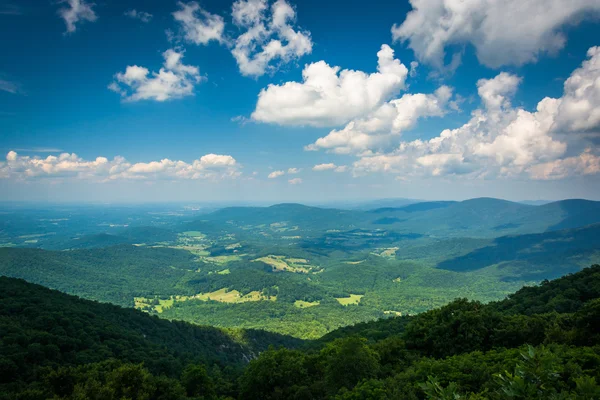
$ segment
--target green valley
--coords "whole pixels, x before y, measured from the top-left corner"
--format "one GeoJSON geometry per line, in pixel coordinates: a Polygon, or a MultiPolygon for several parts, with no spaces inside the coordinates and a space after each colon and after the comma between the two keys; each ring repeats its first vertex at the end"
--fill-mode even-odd
{"type": "MultiPolygon", "coordinates": [[[[228,208],[195,216],[161,217],[160,226],[130,226],[113,233],[102,232],[88,233],[82,238],[46,241],[44,232],[34,227],[24,237],[37,237],[36,249],[32,244],[0,248],[0,274],[25,280],[86,298],[136,308],[162,318],[227,328],[264,329],[305,339],[316,339],[342,326],[399,315],[414,315],[445,304],[459,297],[485,302],[499,300],[522,287],[577,271],[600,260],[600,202],[570,201],[533,206],[492,199],[475,199],[463,202],[417,203],[402,207],[371,210],[342,210],[287,204],[259,208],[247,207],[228,208]],[[82,249],[72,243],[87,244],[82,249]]],[[[11,226],[10,216],[3,215],[5,226],[11,226]]],[[[6,242],[16,243],[19,237],[7,237],[6,242]]]]}

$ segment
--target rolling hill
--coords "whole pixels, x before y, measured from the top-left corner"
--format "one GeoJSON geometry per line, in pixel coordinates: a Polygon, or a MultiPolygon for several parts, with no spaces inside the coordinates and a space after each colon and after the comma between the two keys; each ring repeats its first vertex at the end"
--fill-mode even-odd
{"type": "Polygon", "coordinates": [[[585,200],[565,200],[537,206],[490,198],[478,198],[457,202],[445,201],[416,203],[398,207],[388,207],[365,211],[310,207],[297,204],[282,204],[269,207],[245,207],[227,208],[205,215],[196,223],[187,224],[186,229],[203,227],[202,223],[209,223],[224,227],[249,229],[255,227],[272,224],[285,223],[289,226],[296,226],[303,231],[310,231],[312,236],[329,230],[368,229],[384,229],[405,233],[411,233],[439,237],[497,237],[509,234],[525,234],[579,227],[600,222],[600,202],[585,200]]]}

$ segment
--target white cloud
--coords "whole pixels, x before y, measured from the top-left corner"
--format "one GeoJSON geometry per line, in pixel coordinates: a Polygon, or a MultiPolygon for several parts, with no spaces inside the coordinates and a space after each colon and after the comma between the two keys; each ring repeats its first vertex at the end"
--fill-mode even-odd
{"type": "MultiPolygon", "coordinates": [[[[504,65],[520,65],[536,61],[540,55],[547,53],[552,54],[563,48],[567,40],[560,28],[570,24],[576,24],[586,17],[590,17],[600,11],[600,3],[596,0],[472,0],[466,1],[444,0],[409,0],[413,8],[401,25],[393,25],[392,32],[394,40],[408,41],[419,60],[443,70],[447,46],[469,44],[474,46],[479,62],[494,69],[504,65]]],[[[454,57],[454,68],[459,60],[460,52],[455,52],[454,57]]]]}
{"type": "Polygon", "coordinates": [[[315,165],[312,169],[314,170],[312,171],[323,171],[336,169],[338,167],[333,163],[324,163],[322,164],[315,165]]]}
{"type": "Polygon", "coordinates": [[[338,67],[332,67],[323,61],[306,65],[303,71],[303,82],[287,82],[281,85],[272,84],[260,92],[255,110],[252,114],[252,120],[283,125],[333,126],[343,124],[367,114],[377,108],[404,88],[408,70],[398,59],[394,59],[394,52],[388,45],[382,45],[378,54],[378,63],[377,72],[369,74],[362,71],[342,70],[338,67]]]}
{"type": "Polygon", "coordinates": [[[592,153],[592,149],[588,148],[584,152],[577,156],[569,157],[563,159],[559,159],[554,161],[533,166],[530,170],[531,176],[535,179],[547,180],[556,179],[561,179],[566,178],[572,175],[590,175],[600,173],[600,157],[596,156],[592,153]]]}
{"type": "Polygon", "coordinates": [[[270,179],[278,178],[279,177],[284,175],[285,173],[285,171],[281,170],[277,170],[279,171],[274,171],[269,174],[268,177],[270,179]]]}
{"type": "Polygon", "coordinates": [[[195,1],[187,2],[177,2],[179,9],[173,13],[174,19],[180,23],[184,35],[184,39],[197,45],[205,45],[212,41],[223,42],[223,33],[225,25],[223,18],[218,15],[212,14],[206,11],[195,1]]]}
{"type": "Polygon", "coordinates": [[[232,7],[232,16],[235,24],[245,31],[236,38],[232,52],[242,74],[246,76],[258,77],[270,71],[276,70],[277,66],[270,65],[274,61],[279,61],[282,65],[312,52],[312,41],[309,32],[298,30],[293,27],[296,17],[296,11],[284,0],[277,0],[268,8],[268,0],[237,0],[232,7]]]}
{"type": "Polygon", "coordinates": [[[318,139],[312,144],[305,147],[306,150],[313,151],[323,149],[339,154],[358,153],[379,148],[388,145],[393,138],[400,136],[402,132],[413,127],[419,118],[432,117],[439,117],[446,114],[446,107],[452,95],[452,90],[446,86],[442,86],[433,94],[405,94],[401,98],[389,101],[365,117],[353,120],[340,130],[333,130],[326,136],[318,139]]]}
{"type": "Polygon", "coordinates": [[[292,178],[294,179],[289,179],[288,182],[289,184],[294,185],[300,184],[304,181],[300,178],[292,178]]]}
{"type": "Polygon", "coordinates": [[[125,12],[124,15],[130,17],[130,18],[139,20],[145,23],[149,23],[152,19],[153,15],[147,12],[141,11],[137,11],[136,9],[132,9],[125,12]]]}
{"type": "Polygon", "coordinates": [[[569,131],[589,130],[600,127],[600,45],[589,49],[587,53],[588,59],[582,65],[582,67],[574,71],[564,84],[564,94],[560,101],[558,112],[557,123],[561,129],[569,131]]]}
{"type": "Polygon", "coordinates": [[[300,172],[300,169],[296,168],[289,168],[287,172],[289,174],[296,174],[300,172]]]}
{"type": "Polygon", "coordinates": [[[198,67],[186,65],[181,62],[184,53],[171,49],[163,53],[164,60],[163,67],[157,72],[150,73],[147,68],[138,66],[128,66],[124,73],[117,73],[113,82],[109,85],[109,89],[118,93],[127,101],[151,100],[162,101],[193,95],[194,91],[194,86],[202,81],[198,67]]]}
{"type": "Polygon", "coordinates": [[[234,178],[240,175],[240,167],[234,158],[228,155],[207,154],[191,163],[166,159],[158,161],[131,163],[122,157],[117,156],[110,160],[104,157],[98,157],[93,160],[86,160],[73,153],[63,153],[58,156],[37,157],[23,156],[14,151],[7,152],[5,163],[0,161],[0,178],[19,180],[24,180],[38,178],[66,178],[95,179],[99,181],[105,181],[121,179],[166,179],[170,180],[189,179],[215,179],[234,178]]]}
{"type": "Polygon", "coordinates": [[[411,77],[415,77],[417,74],[417,69],[419,65],[419,63],[415,61],[412,61],[410,64],[409,76],[411,77]]]}
{"type": "Polygon", "coordinates": [[[12,94],[16,94],[20,92],[20,85],[15,82],[13,82],[5,80],[0,79],[0,91],[4,91],[12,94]]]}
{"type": "Polygon", "coordinates": [[[334,172],[341,173],[346,172],[347,168],[347,166],[346,165],[342,165],[338,166],[333,163],[325,163],[323,164],[318,164],[313,167],[313,171],[329,171],[333,170],[334,172]]]}
{"type": "Polygon", "coordinates": [[[560,179],[575,175],[596,174],[600,172],[600,155],[597,148],[587,142],[587,138],[600,127],[600,85],[594,82],[600,81],[600,48],[591,48],[588,52],[589,59],[582,63],[582,67],[574,71],[564,85],[564,95],[560,98],[544,98],[538,104],[534,112],[511,106],[510,98],[514,95],[521,78],[503,72],[493,79],[477,81],[478,91],[482,101],[482,108],[473,111],[470,121],[458,128],[443,130],[440,135],[429,140],[417,140],[402,143],[394,152],[367,154],[354,163],[353,171],[356,176],[369,172],[386,172],[398,174],[403,178],[417,176],[465,175],[470,178],[525,177],[536,179],[560,179]]]}
{"type": "Polygon", "coordinates": [[[503,107],[508,108],[510,105],[510,99],[515,93],[521,81],[520,77],[503,72],[502,72],[493,79],[480,79],[477,84],[478,88],[478,93],[483,102],[488,109],[496,111],[503,107]]]}
{"type": "Polygon", "coordinates": [[[62,3],[67,3],[69,6],[59,9],[59,15],[64,19],[67,29],[67,33],[71,33],[76,31],[77,24],[84,21],[95,22],[97,17],[92,7],[96,4],[92,3],[87,3],[86,0],[63,0],[62,3]]]}

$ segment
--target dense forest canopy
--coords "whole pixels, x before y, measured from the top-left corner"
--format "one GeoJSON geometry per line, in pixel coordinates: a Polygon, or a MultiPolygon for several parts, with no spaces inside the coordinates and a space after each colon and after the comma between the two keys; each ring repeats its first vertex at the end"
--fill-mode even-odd
{"type": "Polygon", "coordinates": [[[488,305],[460,298],[443,307],[410,317],[396,317],[340,329],[316,341],[302,341],[258,331],[231,332],[162,320],[138,311],[80,299],[19,280],[0,277],[0,399],[198,399],[446,399],[597,399],[600,391],[600,264],[580,272],[520,290],[505,300],[488,305]]]}

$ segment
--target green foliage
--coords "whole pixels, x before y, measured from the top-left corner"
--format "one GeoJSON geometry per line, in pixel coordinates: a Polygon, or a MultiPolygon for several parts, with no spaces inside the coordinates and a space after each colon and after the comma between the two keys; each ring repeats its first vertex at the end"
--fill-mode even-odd
{"type": "Polygon", "coordinates": [[[303,353],[284,349],[276,350],[272,348],[267,351],[262,353],[258,359],[251,361],[240,380],[240,398],[250,400],[254,399],[259,400],[263,399],[267,400],[272,399],[285,399],[294,398],[295,393],[304,391],[309,384],[308,375],[308,369],[306,357],[303,353]]]}
{"type": "Polygon", "coordinates": [[[325,379],[329,387],[336,391],[343,387],[349,389],[353,388],[356,384],[362,380],[376,377],[379,371],[379,355],[366,344],[366,339],[353,336],[345,339],[339,339],[328,345],[323,351],[326,358],[325,379]]]}
{"type": "Polygon", "coordinates": [[[75,367],[104,361],[112,358],[128,363],[142,363],[151,373],[177,378],[187,363],[214,364],[239,368],[249,359],[272,344],[298,346],[300,341],[261,331],[245,331],[225,332],[217,328],[196,326],[181,322],[171,322],[147,315],[139,311],[80,299],[15,279],[0,277],[0,392],[21,389],[39,381],[45,370],[61,367],[75,367]]]}
{"type": "Polygon", "coordinates": [[[209,399],[215,397],[215,391],[214,384],[203,365],[195,365],[189,364],[184,370],[181,379],[182,384],[188,397],[199,397],[209,399]]]}

